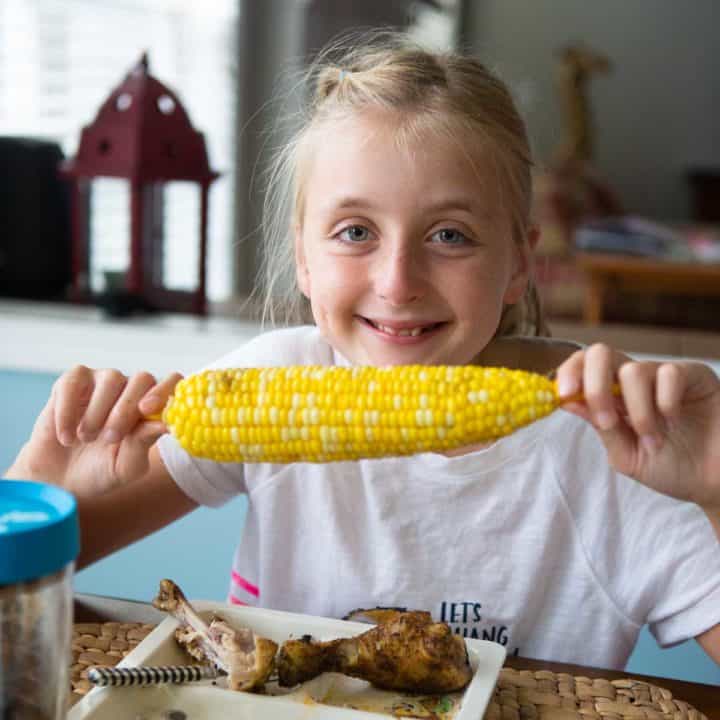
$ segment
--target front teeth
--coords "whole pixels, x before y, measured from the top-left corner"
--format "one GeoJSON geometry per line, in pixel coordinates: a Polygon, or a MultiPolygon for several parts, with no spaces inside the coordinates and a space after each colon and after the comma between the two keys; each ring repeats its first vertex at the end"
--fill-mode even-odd
{"type": "Polygon", "coordinates": [[[423,332],[423,327],[409,328],[397,330],[380,324],[375,324],[377,328],[386,333],[391,335],[400,336],[410,336],[414,337],[418,336],[423,332]]]}

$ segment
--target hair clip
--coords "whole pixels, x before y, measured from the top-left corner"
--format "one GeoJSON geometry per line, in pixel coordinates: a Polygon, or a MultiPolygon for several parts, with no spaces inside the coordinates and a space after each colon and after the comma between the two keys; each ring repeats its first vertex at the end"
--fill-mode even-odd
{"type": "Polygon", "coordinates": [[[338,83],[342,83],[345,78],[349,75],[349,72],[345,71],[344,69],[340,69],[339,72],[338,83]]]}

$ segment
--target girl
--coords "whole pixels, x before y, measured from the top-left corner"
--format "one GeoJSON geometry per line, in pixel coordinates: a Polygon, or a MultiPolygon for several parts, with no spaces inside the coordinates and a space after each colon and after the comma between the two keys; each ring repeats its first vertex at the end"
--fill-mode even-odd
{"type": "MultiPolygon", "coordinates": [[[[290,179],[291,232],[275,233],[267,249],[269,297],[289,284],[285,272],[291,267],[301,296],[287,298],[290,313],[309,307],[314,323],[266,333],[216,363],[216,367],[312,364],[503,364],[556,373],[564,395],[583,390],[586,402],[555,414],[493,444],[448,453],[320,465],[220,464],[187,456],[159,423],[142,421],[162,408],[179,376],[158,383],[147,373],[127,378],[114,371],[77,367],[62,376],[8,476],[49,479],[72,490],[79,499],[83,537],[81,564],[93,561],[161,527],[202,504],[218,506],[237,493],[248,493],[249,511],[232,570],[230,601],[327,616],[343,616],[357,607],[396,606],[428,610],[466,636],[496,639],[523,656],[622,668],[645,621],[664,646],[694,637],[720,662],[720,549],[713,525],[720,533],[720,384],[710,369],[696,364],[633,362],[602,344],[572,353],[541,340],[507,339],[513,334],[540,335],[544,328],[532,282],[531,255],[539,233],[530,223],[531,163],[525,128],[505,87],[475,59],[427,52],[387,37],[335,59],[323,57],[313,69],[315,91],[305,123],[278,163],[274,180],[290,179]],[[615,405],[612,382],[622,386],[622,408],[615,405]]],[[[270,218],[283,217],[281,204],[268,206],[270,218]]]]}

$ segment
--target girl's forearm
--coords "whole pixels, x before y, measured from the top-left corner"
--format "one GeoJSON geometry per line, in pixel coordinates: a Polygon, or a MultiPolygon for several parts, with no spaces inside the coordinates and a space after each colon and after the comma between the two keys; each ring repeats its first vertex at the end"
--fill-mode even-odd
{"type": "Polygon", "coordinates": [[[112,491],[96,497],[77,499],[81,534],[81,551],[77,561],[77,567],[82,568],[164,527],[197,507],[195,503],[183,493],[163,468],[158,470],[112,491]]]}

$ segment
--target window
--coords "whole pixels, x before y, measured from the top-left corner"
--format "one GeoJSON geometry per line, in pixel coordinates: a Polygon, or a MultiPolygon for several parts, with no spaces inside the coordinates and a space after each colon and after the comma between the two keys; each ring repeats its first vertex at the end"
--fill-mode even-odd
{"type": "MultiPolygon", "coordinates": [[[[44,138],[58,143],[67,157],[74,155],[82,127],[92,122],[99,106],[147,51],[151,73],[179,95],[195,128],[204,133],[211,165],[223,175],[211,185],[208,236],[208,295],[211,300],[226,299],[232,292],[232,275],[235,97],[235,39],[240,3],[235,0],[216,0],[206,3],[195,0],[4,0],[0,5],[0,135],[44,138]]],[[[103,179],[93,183],[92,213],[93,251],[91,282],[93,289],[102,289],[103,272],[125,270],[129,257],[128,190],[123,180],[103,179]]],[[[197,254],[197,198],[192,188],[183,183],[172,183],[164,194],[164,223],[168,248],[163,280],[167,286],[183,290],[195,284],[197,254]]]]}

